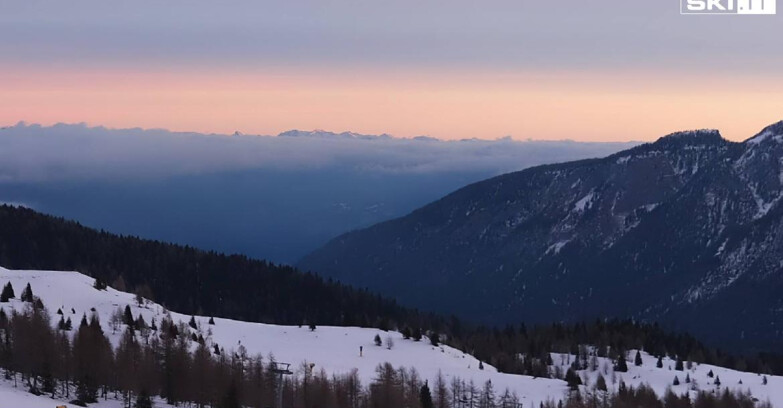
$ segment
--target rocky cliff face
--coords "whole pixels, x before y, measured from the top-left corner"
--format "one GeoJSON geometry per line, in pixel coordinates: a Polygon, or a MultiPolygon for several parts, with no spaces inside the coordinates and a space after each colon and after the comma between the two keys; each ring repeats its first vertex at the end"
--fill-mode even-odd
{"type": "Polygon", "coordinates": [[[656,320],[712,338],[717,342],[740,348],[780,348],[783,323],[783,214],[783,121],[742,143],[726,142],[717,131],[705,130],[676,133],[606,158],[537,167],[483,181],[463,188],[407,216],[338,237],[303,260],[300,266],[354,285],[365,286],[393,296],[408,304],[492,323],[570,321],[607,316],[656,320]]]}

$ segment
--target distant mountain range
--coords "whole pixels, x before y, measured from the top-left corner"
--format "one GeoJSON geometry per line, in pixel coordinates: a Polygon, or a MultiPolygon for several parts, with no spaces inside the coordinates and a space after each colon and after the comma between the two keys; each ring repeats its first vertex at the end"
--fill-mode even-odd
{"type": "Polygon", "coordinates": [[[783,332],[783,121],[740,143],[727,141],[715,130],[682,131],[604,158],[535,167],[469,185],[404,217],[342,235],[303,259],[299,266],[348,283],[377,290],[410,305],[491,323],[570,321],[612,316],[660,321],[730,347],[744,349],[780,349],[783,332]]]}

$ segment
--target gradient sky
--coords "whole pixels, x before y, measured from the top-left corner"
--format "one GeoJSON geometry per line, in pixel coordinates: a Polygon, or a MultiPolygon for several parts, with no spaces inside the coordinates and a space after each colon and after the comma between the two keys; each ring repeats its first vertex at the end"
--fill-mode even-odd
{"type": "Polygon", "coordinates": [[[513,137],[517,139],[650,140],[677,129],[719,128],[728,139],[741,140],[783,117],[783,16],[681,16],[678,0],[448,1],[222,1],[186,0],[109,2],[104,0],[46,1],[0,0],[0,124],[81,122],[112,127],[138,127],[225,133],[275,134],[288,129],[323,129],[404,136],[428,135],[444,139],[513,137]]]}

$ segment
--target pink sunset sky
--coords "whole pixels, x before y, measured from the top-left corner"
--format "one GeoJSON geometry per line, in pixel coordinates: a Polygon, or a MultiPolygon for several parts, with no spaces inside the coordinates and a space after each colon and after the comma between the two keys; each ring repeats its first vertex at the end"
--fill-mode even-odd
{"type": "Polygon", "coordinates": [[[21,120],[43,124],[84,122],[118,128],[135,127],[221,133],[275,134],[290,129],[321,129],[411,137],[425,135],[446,139],[502,137],[591,141],[651,140],[675,130],[718,127],[729,140],[745,140],[767,124],[783,119],[783,22],[779,16],[680,16],[676,0],[636,2],[610,0],[598,6],[579,1],[549,2],[491,2],[481,5],[466,1],[384,4],[369,2],[165,2],[131,2],[110,7],[99,1],[2,3],[0,13],[0,85],[0,124],[9,125],[21,120]]]}

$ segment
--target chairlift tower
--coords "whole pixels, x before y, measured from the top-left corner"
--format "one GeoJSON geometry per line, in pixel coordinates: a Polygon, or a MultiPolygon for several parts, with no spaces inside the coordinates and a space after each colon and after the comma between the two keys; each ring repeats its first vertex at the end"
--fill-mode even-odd
{"type": "Polygon", "coordinates": [[[285,375],[291,375],[294,373],[290,369],[291,363],[272,362],[272,372],[275,374],[277,383],[276,408],[282,408],[282,401],[283,393],[284,381],[283,379],[285,375]]]}

